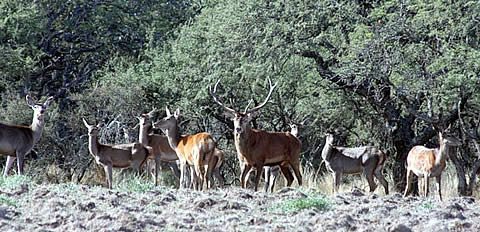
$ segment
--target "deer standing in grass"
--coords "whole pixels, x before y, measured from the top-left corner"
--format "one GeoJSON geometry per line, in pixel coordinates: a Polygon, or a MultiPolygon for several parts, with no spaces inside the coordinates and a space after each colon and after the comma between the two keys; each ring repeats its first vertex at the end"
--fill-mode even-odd
{"type": "MultiPolygon", "coordinates": [[[[281,169],[279,165],[275,165],[277,166],[265,166],[264,168],[265,176],[264,174],[265,182],[265,192],[269,192],[267,191],[273,192],[276,180],[280,173],[281,169]]],[[[300,126],[304,124],[303,123],[299,124],[295,123],[288,119],[287,120],[291,129],[290,134],[298,138],[299,138],[299,134],[300,126]]],[[[286,180],[291,179],[293,180],[293,176],[289,170],[288,171],[289,176],[286,180]]],[[[287,169],[286,171],[283,172],[287,172],[287,169]]],[[[248,181],[248,176],[247,179],[248,181]]]]}
{"type": "Polygon", "coordinates": [[[151,147],[147,147],[140,143],[120,144],[100,144],[98,140],[98,126],[90,125],[84,118],[83,123],[88,130],[89,140],[89,152],[94,157],[97,164],[102,165],[105,171],[107,184],[109,189],[112,189],[112,168],[126,168],[131,167],[138,172],[139,169],[151,154],[152,150],[151,147]]]}
{"type": "Polygon", "coordinates": [[[180,135],[178,124],[179,109],[177,109],[172,116],[167,106],[166,111],[167,116],[162,120],[153,124],[154,128],[159,128],[165,130],[171,148],[175,150],[180,161],[181,169],[180,186],[185,187],[186,183],[185,176],[187,165],[194,167],[195,172],[191,171],[191,180],[194,186],[194,189],[199,190],[203,189],[203,182],[207,183],[207,189],[208,187],[208,178],[215,165],[213,163],[215,159],[213,159],[215,148],[215,143],[212,137],[209,133],[204,132],[191,135],[180,135]],[[204,169],[205,165],[207,168],[206,172],[204,169]]]}
{"type": "Polygon", "coordinates": [[[163,135],[155,134],[148,134],[148,131],[152,125],[151,120],[155,109],[150,112],[146,114],[142,114],[136,118],[139,120],[140,127],[139,136],[139,142],[146,146],[152,147],[152,157],[155,163],[155,167],[153,177],[155,186],[159,185],[158,184],[157,179],[158,176],[160,163],[163,161],[173,163],[170,166],[175,175],[179,172],[176,163],[173,162],[179,159],[174,149],[172,149],[169,143],[167,136],[163,135]]]}
{"type": "Polygon", "coordinates": [[[414,174],[424,179],[422,187],[419,180],[419,189],[424,189],[424,197],[427,197],[429,192],[429,179],[432,177],[436,177],[437,181],[440,200],[442,200],[441,187],[441,175],[446,166],[446,159],[449,154],[449,148],[453,146],[458,146],[462,143],[456,138],[448,135],[448,132],[439,130],[439,138],[440,148],[427,148],[423,146],[414,146],[409,152],[407,158],[407,172],[406,179],[407,183],[404,194],[405,198],[411,190],[412,174],[414,174]]]}
{"type": "Polygon", "coordinates": [[[40,138],[45,124],[44,120],[46,111],[49,106],[53,101],[54,97],[49,97],[43,104],[39,103],[35,103],[33,99],[27,94],[26,100],[29,107],[34,111],[33,115],[32,124],[29,126],[0,124],[0,155],[7,156],[6,167],[5,165],[4,176],[7,176],[10,169],[16,157],[17,160],[18,172],[17,174],[22,175],[24,171],[23,164],[25,155],[31,151],[33,147],[40,138]]]}
{"type": "Polygon", "coordinates": [[[287,186],[290,186],[294,178],[290,175],[291,179],[288,178],[289,171],[288,167],[291,166],[295,173],[299,185],[302,185],[302,177],[300,171],[300,163],[299,159],[301,148],[301,143],[297,138],[289,133],[275,132],[269,132],[250,128],[250,121],[258,114],[258,110],[265,106],[269,100],[276,85],[272,85],[271,80],[268,78],[270,89],[265,101],[259,105],[249,110],[248,105],[243,113],[226,106],[218,99],[215,93],[220,80],[218,80],[213,89],[210,86],[210,92],[215,102],[224,108],[225,111],[232,117],[234,124],[234,134],[235,146],[237,151],[237,155],[242,173],[240,178],[242,187],[246,188],[247,183],[246,179],[250,170],[255,167],[257,171],[254,190],[257,190],[264,166],[271,166],[280,165],[282,171],[287,178],[287,186]]]}
{"type": "Polygon", "coordinates": [[[386,194],[389,194],[388,185],[382,173],[383,168],[386,160],[386,155],[381,150],[374,146],[366,146],[351,148],[335,146],[333,144],[334,138],[333,134],[327,133],[326,136],[326,141],[322,153],[322,158],[325,163],[328,170],[332,173],[334,178],[333,185],[333,191],[338,192],[342,174],[357,174],[363,172],[368,182],[370,188],[370,192],[373,192],[377,186],[374,181],[373,176],[377,178],[383,186],[386,194]]]}

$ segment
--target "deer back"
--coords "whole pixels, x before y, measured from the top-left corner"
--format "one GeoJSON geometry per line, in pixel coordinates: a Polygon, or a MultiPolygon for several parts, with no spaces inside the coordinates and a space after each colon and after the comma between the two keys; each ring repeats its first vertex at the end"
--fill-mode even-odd
{"type": "Polygon", "coordinates": [[[360,147],[355,147],[351,148],[347,147],[333,147],[337,150],[343,155],[349,157],[353,159],[361,159],[361,160],[363,164],[367,162],[370,158],[377,156],[379,156],[380,159],[383,154],[382,152],[381,154],[379,149],[373,146],[364,146],[360,147]]]}
{"type": "Polygon", "coordinates": [[[177,146],[177,153],[183,156],[191,166],[196,158],[200,159],[202,163],[209,160],[215,148],[215,144],[210,134],[205,132],[192,135],[186,135],[182,136],[177,146]],[[198,155],[201,157],[194,157],[198,155]]]}
{"type": "Polygon", "coordinates": [[[414,146],[409,152],[407,158],[407,164],[409,168],[415,170],[423,172],[425,172],[432,169],[435,163],[436,157],[438,154],[438,149],[433,149],[427,148],[423,146],[414,146]]]}
{"type": "Polygon", "coordinates": [[[33,147],[33,136],[31,128],[29,126],[11,125],[4,124],[0,123],[0,155],[4,155],[15,156],[16,151],[21,149],[27,152],[33,147]]]}
{"type": "Polygon", "coordinates": [[[248,137],[244,143],[241,138],[237,147],[237,152],[239,152],[249,164],[253,164],[258,158],[265,164],[279,163],[283,161],[290,160],[299,155],[301,148],[301,143],[297,138],[289,133],[275,132],[268,132],[256,129],[251,129],[248,137]]]}

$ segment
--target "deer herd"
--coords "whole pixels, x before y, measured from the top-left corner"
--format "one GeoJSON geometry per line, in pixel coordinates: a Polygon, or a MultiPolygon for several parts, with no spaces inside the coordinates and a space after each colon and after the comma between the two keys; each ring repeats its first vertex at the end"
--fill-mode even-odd
{"type": "MultiPolygon", "coordinates": [[[[154,111],[138,116],[140,128],[138,142],[122,144],[101,144],[98,139],[99,125],[91,125],[83,118],[83,122],[88,131],[88,148],[95,161],[105,169],[107,186],[112,189],[112,168],[132,168],[137,170],[149,159],[153,159],[155,164],[153,176],[155,187],[158,183],[157,178],[161,162],[180,162],[180,187],[201,190],[215,187],[214,179],[218,180],[220,188],[225,184],[220,172],[220,168],[224,161],[225,155],[217,146],[212,136],[206,132],[184,135],[180,134],[178,119],[180,113],[178,109],[172,114],[167,106],[166,117],[156,122],[152,121],[154,111]],[[165,135],[147,133],[152,128],[161,128],[165,135]]],[[[265,192],[273,191],[275,182],[280,172],[284,175],[287,187],[292,185],[294,178],[291,171],[292,169],[299,186],[303,184],[300,166],[301,141],[299,139],[299,126],[292,123],[290,132],[272,132],[251,128],[251,120],[255,118],[259,110],[267,104],[276,86],[268,79],[270,87],[267,97],[261,104],[250,109],[248,105],[242,113],[227,106],[217,97],[216,93],[220,80],[214,86],[209,88],[213,101],[223,108],[233,121],[234,142],[241,171],[240,179],[241,187],[246,188],[251,174],[255,172],[254,189],[257,190],[263,171],[265,171],[265,192]]],[[[333,176],[333,192],[338,191],[342,175],[363,173],[368,182],[371,193],[376,189],[374,176],[384,188],[385,194],[389,193],[388,184],[382,173],[387,157],[377,146],[348,147],[334,146],[334,134],[327,133],[321,157],[328,170],[333,176]]],[[[28,94],[26,98],[28,106],[33,109],[33,120],[30,126],[0,124],[0,155],[7,156],[4,175],[7,176],[14,160],[17,159],[18,174],[24,174],[23,163],[25,155],[30,152],[41,136],[45,123],[45,112],[53,101],[53,97],[48,98],[44,103],[36,103],[28,94]]],[[[446,166],[446,158],[451,147],[461,145],[460,141],[445,130],[438,128],[440,148],[427,148],[423,146],[414,146],[407,155],[407,175],[404,196],[408,195],[411,190],[412,174],[424,179],[423,186],[419,185],[426,197],[429,191],[429,178],[435,177],[438,184],[439,196],[441,200],[441,175],[446,166]]]]}

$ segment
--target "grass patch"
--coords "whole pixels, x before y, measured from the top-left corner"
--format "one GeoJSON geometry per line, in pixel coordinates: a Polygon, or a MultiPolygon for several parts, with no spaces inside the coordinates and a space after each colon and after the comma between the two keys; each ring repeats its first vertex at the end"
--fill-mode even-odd
{"type": "Polygon", "coordinates": [[[157,190],[162,188],[162,186],[158,186],[156,187],[153,182],[150,179],[142,177],[141,175],[133,175],[128,178],[125,178],[120,181],[114,189],[117,189],[121,191],[134,192],[145,192],[153,190],[157,190]]]}
{"type": "Polygon", "coordinates": [[[276,212],[286,213],[288,214],[298,212],[305,209],[315,209],[320,211],[324,211],[330,209],[330,204],[327,198],[317,195],[313,196],[309,196],[304,198],[288,199],[274,205],[274,207],[270,208],[271,211],[276,212]]]}
{"type": "Polygon", "coordinates": [[[57,192],[64,192],[73,193],[77,192],[80,188],[80,185],[76,184],[72,182],[67,182],[69,183],[62,184],[58,184],[52,185],[57,192]]]}
{"type": "Polygon", "coordinates": [[[14,189],[21,185],[27,185],[27,186],[31,185],[32,181],[33,181],[32,177],[25,175],[12,175],[14,176],[1,177],[0,180],[0,185],[2,189],[14,189]]]}
{"type": "Polygon", "coordinates": [[[430,202],[425,202],[419,206],[418,207],[422,210],[430,211],[434,208],[434,204],[430,202]]]}
{"type": "Polygon", "coordinates": [[[16,207],[17,205],[17,201],[14,199],[10,198],[7,196],[3,194],[0,194],[0,205],[4,205],[16,207]]]}

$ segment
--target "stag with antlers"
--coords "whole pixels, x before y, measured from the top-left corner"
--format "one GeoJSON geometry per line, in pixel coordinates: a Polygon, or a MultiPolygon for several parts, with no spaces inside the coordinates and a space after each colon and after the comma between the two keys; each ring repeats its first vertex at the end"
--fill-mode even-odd
{"type": "MultiPolygon", "coordinates": [[[[243,113],[228,107],[217,98],[216,91],[220,80],[218,80],[213,89],[210,85],[210,92],[214,101],[218,104],[231,116],[234,123],[234,137],[237,154],[242,173],[240,178],[242,187],[246,188],[247,181],[246,180],[247,175],[252,167],[256,168],[257,172],[255,180],[255,192],[257,190],[264,166],[271,166],[280,165],[283,173],[286,177],[285,171],[290,166],[292,167],[296,176],[299,185],[302,185],[302,177],[300,171],[300,163],[299,159],[301,148],[301,143],[297,138],[289,133],[277,132],[269,132],[257,129],[250,128],[250,121],[257,115],[259,110],[266,105],[269,100],[276,85],[272,85],[270,78],[268,78],[270,89],[266,98],[263,103],[250,109],[247,106],[243,113]]],[[[287,180],[289,187],[293,181],[287,180]]]]}

